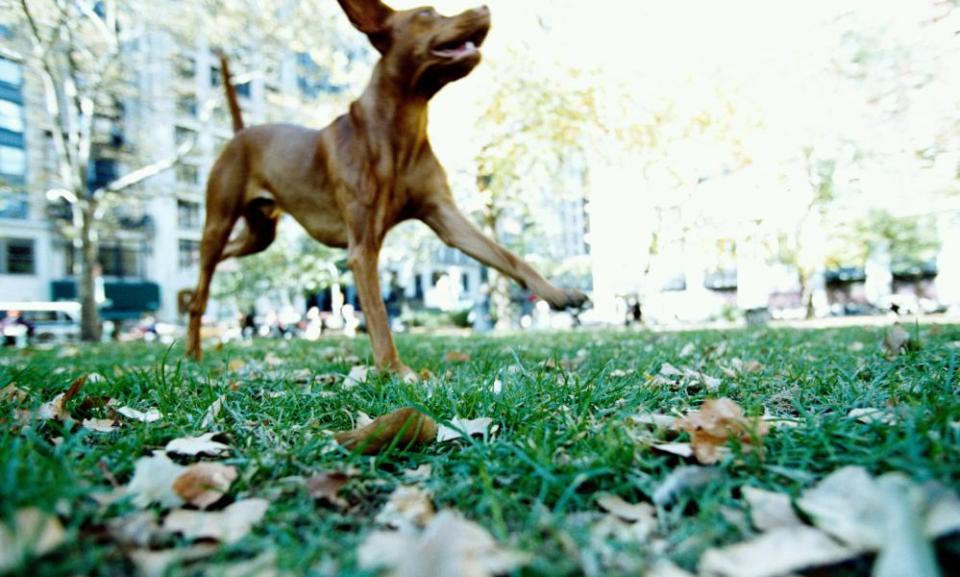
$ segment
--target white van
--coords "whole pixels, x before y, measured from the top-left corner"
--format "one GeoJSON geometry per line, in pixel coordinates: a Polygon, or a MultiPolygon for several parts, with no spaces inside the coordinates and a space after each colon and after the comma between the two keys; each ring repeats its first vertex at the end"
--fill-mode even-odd
{"type": "Polygon", "coordinates": [[[2,341],[13,342],[23,347],[28,339],[28,327],[33,327],[31,339],[34,343],[61,343],[78,341],[80,336],[80,303],[71,301],[57,302],[22,302],[0,301],[0,326],[3,332],[2,341]],[[26,324],[10,322],[13,315],[18,315],[26,324]]]}

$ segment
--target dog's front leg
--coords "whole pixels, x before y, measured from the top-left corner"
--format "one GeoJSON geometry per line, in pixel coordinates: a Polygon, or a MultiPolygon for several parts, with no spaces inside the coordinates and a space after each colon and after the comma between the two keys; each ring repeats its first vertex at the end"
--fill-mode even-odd
{"type": "Polygon", "coordinates": [[[422,220],[435,231],[445,243],[464,252],[470,256],[512,278],[535,293],[557,310],[581,307],[588,299],[581,291],[573,289],[561,289],[546,280],[526,262],[484,235],[472,222],[463,215],[453,201],[444,199],[433,206],[423,215],[422,220]]]}
{"type": "Polygon", "coordinates": [[[396,372],[405,377],[415,374],[401,362],[390,330],[388,318],[380,287],[378,265],[380,248],[379,243],[360,241],[350,245],[348,251],[348,266],[353,273],[355,282],[359,295],[376,363],[378,368],[396,372]]]}

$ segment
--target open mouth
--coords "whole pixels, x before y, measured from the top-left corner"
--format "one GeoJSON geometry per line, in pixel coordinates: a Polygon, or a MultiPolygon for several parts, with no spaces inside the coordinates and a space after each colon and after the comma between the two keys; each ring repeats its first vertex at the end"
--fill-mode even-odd
{"type": "Polygon", "coordinates": [[[486,36],[486,31],[482,30],[454,40],[439,43],[430,50],[435,56],[446,59],[460,59],[477,54],[486,36]]]}

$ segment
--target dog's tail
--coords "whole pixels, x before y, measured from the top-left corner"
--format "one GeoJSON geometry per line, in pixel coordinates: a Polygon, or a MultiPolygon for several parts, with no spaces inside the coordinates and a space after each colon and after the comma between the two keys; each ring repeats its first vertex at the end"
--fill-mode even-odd
{"type": "Polygon", "coordinates": [[[242,110],[239,104],[236,90],[232,82],[228,59],[224,52],[220,52],[219,57],[221,65],[221,72],[222,80],[225,90],[228,105],[232,120],[234,134],[244,129],[244,124],[242,116],[242,110]]]}

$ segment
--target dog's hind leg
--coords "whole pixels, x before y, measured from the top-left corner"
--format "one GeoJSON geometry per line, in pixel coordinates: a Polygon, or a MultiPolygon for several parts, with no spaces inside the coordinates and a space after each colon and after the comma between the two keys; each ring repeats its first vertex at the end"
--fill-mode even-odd
{"type": "Polygon", "coordinates": [[[242,197],[244,174],[241,166],[236,165],[221,168],[215,166],[208,183],[207,198],[207,214],[200,247],[200,267],[198,283],[189,308],[189,322],[187,336],[187,355],[197,360],[202,358],[200,335],[202,317],[206,310],[211,282],[217,265],[222,260],[222,256],[233,228],[240,216],[240,204],[242,197]]]}
{"type": "Polygon", "coordinates": [[[223,252],[220,260],[251,255],[262,251],[270,246],[275,239],[280,212],[272,200],[258,199],[248,204],[243,213],[244,221],[244,226],[236,238],[230,240],[223,252]]]}

